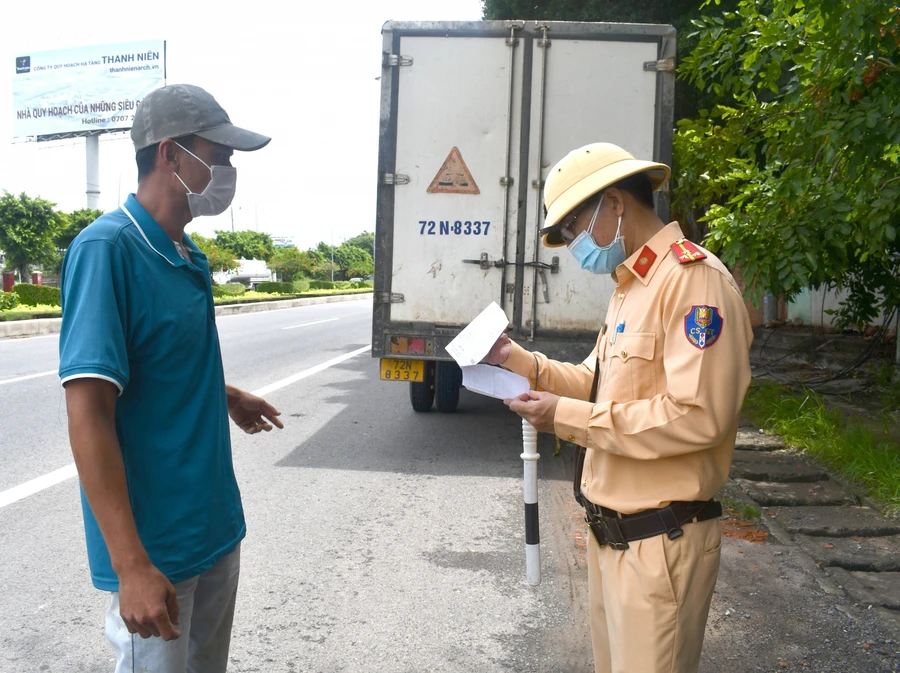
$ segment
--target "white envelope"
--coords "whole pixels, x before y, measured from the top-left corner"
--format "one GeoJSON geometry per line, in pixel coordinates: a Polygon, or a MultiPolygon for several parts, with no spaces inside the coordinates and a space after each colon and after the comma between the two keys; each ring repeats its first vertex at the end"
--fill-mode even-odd
{"type": "Polygon", "coordinates": [[[530,387],[528,379],[512,372],[490,365],[478,364],[462,367],[463,378],[462,385],[473,392],[499,399],[511,399],[529,391],[530,387]]]}
{"type": "Polygon", "coordinates": [[[496,302],[492,302],[446,346],[446,350],[455,360],[462,367],[477,365],[486,356],[497,339],[506,329],[509,323],[506,314],[496,302]]]}

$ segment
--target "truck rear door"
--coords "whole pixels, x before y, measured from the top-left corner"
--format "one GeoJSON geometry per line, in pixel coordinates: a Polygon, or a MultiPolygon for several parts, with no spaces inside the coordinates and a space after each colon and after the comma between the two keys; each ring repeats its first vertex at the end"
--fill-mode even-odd
{"type": "Polygon", "coordinates": [[[467,324],[490,301],[501,302],[509,228],[504,226],[504,218],[516,218],[517,206],[507,202],[507,165],[513,121],[510,114],[510,49],[503,34],[453,34],[452,38],[401,33],[393,44],[400,61],[392,70],[396,81],[396,124],[390,277],[391,293],[403,298],[390,304],[391,321],[447,325],[467,324]]]}

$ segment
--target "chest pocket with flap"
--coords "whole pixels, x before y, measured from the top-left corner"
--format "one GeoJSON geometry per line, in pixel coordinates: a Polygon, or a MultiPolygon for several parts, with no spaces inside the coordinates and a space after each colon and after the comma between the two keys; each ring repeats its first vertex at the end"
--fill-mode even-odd
{"type": "Polygon", "coordinates": [[[656,335],[652,333],[619,333],[614,344],[611,339],[606,345],[607,373],[609,389],[615,402],[625,402],[642,399],[648,399],[657,393],[656,368],[654,360],[656,348],[656,335]]]}

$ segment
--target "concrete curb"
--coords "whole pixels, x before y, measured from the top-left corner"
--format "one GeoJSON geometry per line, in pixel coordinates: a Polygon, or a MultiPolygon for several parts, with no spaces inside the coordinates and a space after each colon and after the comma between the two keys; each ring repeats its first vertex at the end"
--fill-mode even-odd
{"type": "Polygon", "coordinates": [[[13,337],[23,337],[58,333],[60,330],[61,318],[43,318],[40,319],[0,322],[0,338],[13,337]]]}
{"type": "Polygon", "coordinates": [[[287,300],[266,302],[257,302],[245,304],[235,304],[216,307],[215,312],[217,316],[224,316],[247,313],[276,310],[321,304],[355,301],[365,298],[371,299],[372,293],[367,292],[347,295],[336,295],[321,297],[300,298],[287,300]]]}
{"type": "MultiPolygon", "coordinates": [[[[366,298],[371,299],[373,294],[365,291],[357,294],[302,298],[276,301],[217,306],[214,313],[218,316],[226,316],[275,310],[280,310],[311,305],[355,301],[366,298]]],[[[44,318],[29,320],[0,322],[0,338],[23,337],[52,334],[60,332],[61,318],[44,318]]]]}

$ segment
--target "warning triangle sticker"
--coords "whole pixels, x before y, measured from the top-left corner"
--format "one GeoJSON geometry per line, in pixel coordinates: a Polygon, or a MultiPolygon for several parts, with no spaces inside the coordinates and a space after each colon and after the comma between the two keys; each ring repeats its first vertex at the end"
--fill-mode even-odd
{"type": "Polygon", "coordinates": [[[427,189],[427,193],[480,194],[480,191],[464,161],[457,147],[453,147],[445,161],[427,189]]]}

